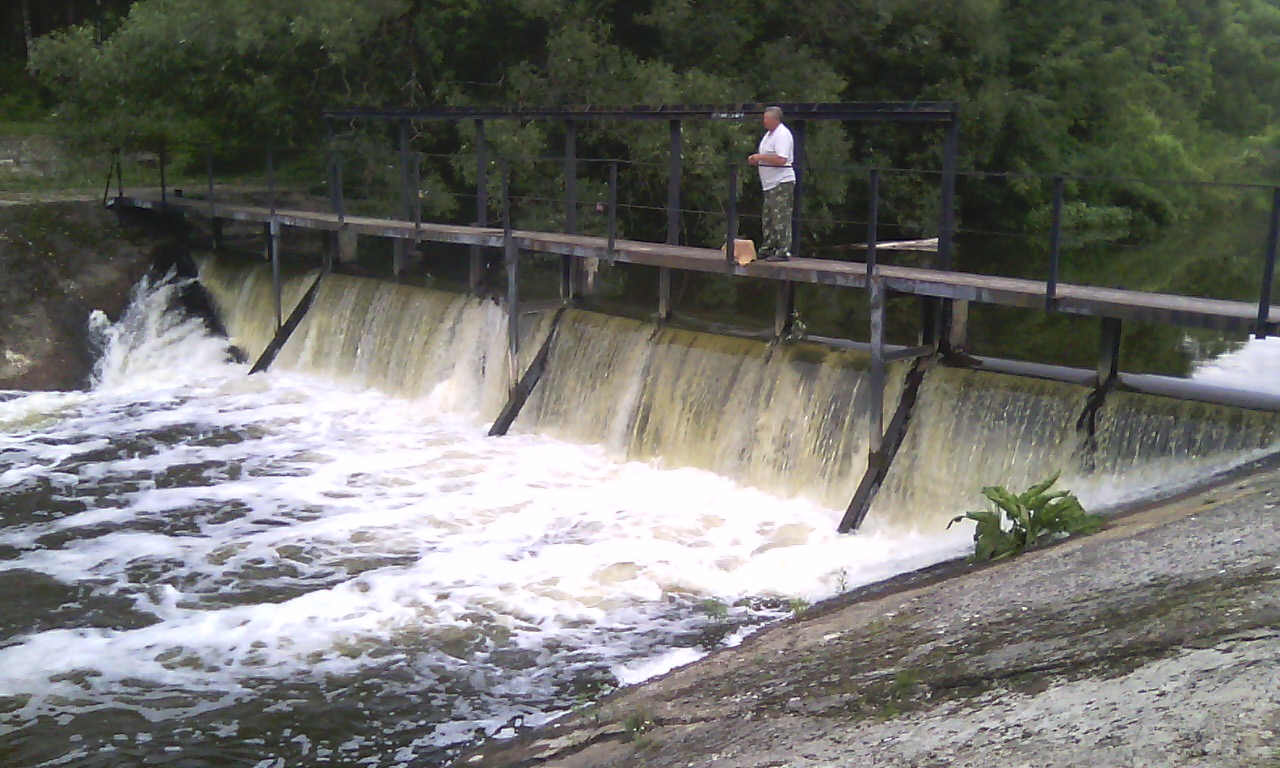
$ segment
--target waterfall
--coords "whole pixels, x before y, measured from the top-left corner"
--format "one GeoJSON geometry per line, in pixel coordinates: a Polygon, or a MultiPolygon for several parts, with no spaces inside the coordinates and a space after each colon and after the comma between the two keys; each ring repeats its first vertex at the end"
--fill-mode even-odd
{"type": "MultiPolygon", "coordinates": [[[[276,359],[274,367],[307,372],[357,387],[374,388],[396,396],[424,400],[439,413],[471,413],[488,420],[501,409],[511,385],[507,354],[505,309],[491,301],[383,281],[332,274],[321,284],[311,309],[276,359]]],[[[211,259],[202,265],[200,279],[214,300],[234,342],[256,359],[275,333],[275,313],[270,272],[264,265],[247,269],[211,259]]],[[[522,318],[521,363],[526,364],[549,329],[549,318],[544,314],[522,318]]],[[[286,316],[315,278],[314,272],[282,281],[282,311],[286,316]]]]}
{"type": "Polygon", "coordinates": [[[968,370],[934,368],[925,377],[906,439],[871,509],[870,517],[896,525],[934,531],[958,513],[983,506],[982,487],[1001,484],[1016,492],[1059,471],[1062,475],[1057,487],[1075,492],[1089,508],[1103,508],[1150,494],[1172,490],[1266,451],[1276,441],[1277,414],[1122,392],[1111,392],[1097,415],[1093,437],[1077,426],[1091,391],[1087,388],[1064,383],[968,370]]]}
{"type": "MultiPolygon", "coordinates": [[[[645,322],[576,311],[566,314],[545,376],[516,423],[518,429],[542,432],[573,441],[599,443],[620,459],[656,460],[665,465],[700,467],[782,495],[809,497],[831,507],[844,508],[865,471],[867,454],[867,356],[805,344],[777,346],[750,340],[669,328],[656,329],[645,322]]],[[[906,368],[892,366],[886,388],[886,414],[893,410],[906,368]]]]}

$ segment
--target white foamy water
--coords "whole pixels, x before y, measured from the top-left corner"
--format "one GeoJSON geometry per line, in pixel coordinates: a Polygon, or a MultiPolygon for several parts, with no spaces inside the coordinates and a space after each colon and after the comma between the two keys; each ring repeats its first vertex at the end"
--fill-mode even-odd
{"type": "Polygon", "coordinates": [[[0,764],[101,766],[146,763],[168,755],[252,765],[260,760],[377,765],[443,760],[445,748],[521,716],[530,725],[618,684],[632,683],[690,660],[787,610],[788,599],[814,600],[963,552],[969,535],[957,530],[926,536],[873,529],[842,538],[833,532],[841,511],[748,488],[706,471],[611,461],[599,447],[561,442],[533,433],[493,440],[476,412],[436,410],[465,393],[408,400],[283,370],[251,378],[197,322],[163,313],[169,288],[147,292],[120,325],[101,328],[108,342],[94,392],[33,395],[0,400],[0,587],[9,597],[0,610],[0,764]]]}
{"type": "Polygon", "coordinates": [[[1197,363],[1190,378],[1201,383],[1249,391],[1280,395],[1280,337],[1270,337],[1263,339],[1250,339],[1239,348],[1215,358],[1197,363]]]}

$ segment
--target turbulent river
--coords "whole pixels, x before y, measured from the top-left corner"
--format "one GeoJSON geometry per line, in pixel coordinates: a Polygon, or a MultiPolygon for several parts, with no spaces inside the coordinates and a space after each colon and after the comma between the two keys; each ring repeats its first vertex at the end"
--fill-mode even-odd
{"type": "MultiPolygon", "coordinates": [[[[944,527],[950,513],[933,499],[994,466],[999,479],[1031,477],[1061,445],[1053,428],[1037,439],[1017,437],[1060,411],[1071,420],[1085,393],[989,385],[940,377],[926,386],[918,429],[903,450],[925,473],[929,494],[891,477],[882,506],[856,536],[833,532],[857,472],[841,470],[834,494],[801,492],[830,466],[775,461],[776,454],[854,455],[864,443],[832,443],[835,422],[738,402],[730,412],[746,415],[744,443],[765,441],[767,434],[813,434],[805,450],[779,442],[705,459],[663,460],[731,437],[693,433],[711,417],[685,408],[683,432],[657,418],[671,392],[638,392],[639,379],[663,382],[664,360],[681,350],[664,385],[681,391],[692,357],[735,360],[732,386],[757,388],[779,366],[818,366],[796,382],[838,381],[847,360],[805,362],[666,336],[627,342],[628,358],[590,346],[628,332],[585,317],[568,328],[545,393],[508,438],[486,438],[494,398],[507,384],[488,364],[489,384],[460,370],[394,374],[414,387],[375,386],[354,375],[369,359],[323,345],[345,343],[331,326],[371,307],[401,317],[420,300],[393,288],[351,284],[329,288],[328,326],[309,320],[273,371],[253,377],[199,321],[168,310],[175,287],[141,285],[129,312],[118,324],[94,323],[102,357],[92,389],[73,393],[0,393],[0,766],[441,765],[457,747],[544,721],[606,692],[699,657],[815,600],[965,552],[970,532],[944,527]],[[611,413],[586,418],[612,370],[618,381],[611,413]],[[1034,443],[1025,450],[978,450],[984,440],[1034,443]],[[572,365],[595,389],[570,388],[572,365]],[[964,444],[943,458],[930,444],[964,444]]],[[[1259,453],[1275,439],[1270,417],[1192,412],[1182,437],[1151,447],[1130,434],[1173,411],[1131,406],[1101,437],[1103,460],[1075,473],[1086,497],[1102,502],[1259,453]]],[[[452,352],[503,339],[500,309],[474,302],[461,310],[436,297],[437,314],[418,323],[450,328],[452,352]]],[[[222,277],[223,304],[266,307],[251,279],[222,277]]],[[[254,336],[243,306],[232,336],[254,336]]],[[[417,331],[390,334],[401,354],[417,331]]],[[[366,329],[356,348],[377,348],[366,329]]]]}

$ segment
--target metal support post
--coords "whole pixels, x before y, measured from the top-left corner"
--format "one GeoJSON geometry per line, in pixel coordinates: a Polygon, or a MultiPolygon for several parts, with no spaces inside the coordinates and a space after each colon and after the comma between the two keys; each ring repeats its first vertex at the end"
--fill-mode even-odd
{"type": "Polygon", "coordinates": [[[1280,187],[1275,187],[1273,191],[1273,198],[1269,231],[1260,296],[1255,336],[1260,339],[1265,337],[1270,311],[1272,289],[1277,251],[1277,245],[1280,238],[1280,187]]]}
{"type": "Polygon", "coordinates": [[[116,171],[117,189],[117,198],[121,200],[124,196],[122,176],[123,155],[117,147],[116,154],[116,163],[115,167],[116,171]]]}
{"type": "Polygon", "coordinates": [[[780,339],[790,335],[793,326],[792,319],[794,314],[795,298],[795,283],[791,281],[777,281],[777,287],[775,299],[775,309],[774,330],[775,338],[780,339]]]}
{"type": "Polygon", "coordinates": [[[873,276],[868,283],[870,298],[870,335],[871,357],[868,379],[869,394],[868,403],[868,427],[869,433],[868,452],[868,471],[878,467],[881,461],[884,433],[883,417],[885,373],[884,350],[885,303],[883,284],[878,276],[873,276]]]}
{"type": "Polygon", "coordinates": [[[1064,176],[1054,176],[1053,184],[1052,216],[1050,238],[1050,256],[1049,273],[1046,288],[1046,301],[1045,306],[1046,312],[1054,312],[1056,305],[1056,292],[1060,267],[1061,226],[1064,190],[1064,176]]]}
{"type": "Polygon", "coordinates": [[[608,252],[610,257],[614,257],[615,251],[617,228],[617,206],[618,184],[618,165],[616,160],[610,162],[608,189],[609,198],[608,205],[608,252]]]}
{"type": "Polygon", "coordinates": [[[518,251],[513,234],[509,180],[510,172],[504,159],[501,172],[501,187],[504,248],[507,276],[508,344],[509,380],[513,387],[519,378],[518,369],[519,314],[518,297],[518,251]]]}
{"type": "Polygon", "coordinates": [[[216,203],[213,158],[211,146],[206,145],[207,196],[211,231],[212,248],[215,252],[221,250],[222,244],[222,221],[216,217],[216,203]]]}
{"type": "MultiPolygon", "coordinates": [[[[400,166],[401,207],[400,214],[403,219],[409,219],[413,216],[410,198],[411,173],[409,155],[410,129],[409,121],[401,120],[398,124],[399,152],[400,166]]],[[[393,243],[393,274],[397,276],[404,272],[406,265],[406,256],[407,242],[402,238],[396,238],[393,243]]]]}
{"type": "Polygon", "coordinates": [[[266,151],[268,182],[269,202],[270,210],[273,220],[277,210],[277,206],[275,182],[274,163],[272,147],[268,146],[266,151]]]}
{"type": "Polygon", "coordinates": [[[1103,317],[1101,321],[1100,338],[1100,350],[1097,374],[1097,386],[1105,386],[1115,379],[1118,374],[1122,326],[1121,320],[1117,318],[1103,317]]]}
{"type": "Polygon", "coordinates": [[[872,168],[869,173],[869,197],[868,226],[866,240],[866,265],[867,275],[869,280],[874,276],[877,264],[878,225],[879,192],[880,188],[880,169],[872,168]]]}
{"type": "Polygon", "coordinates": [[[165,144],[161,142],[158,153],[162,205],[167,206],[167,157],[165,148],[165,144]]]}
{"type": "MultiPolygon", "coordinates": [[[[565,234],[577,234],[577,208],[578,204],[577,181],[577,123],[572,120],[565,120],[565,148],[564,165],[565,187],[565,234]]],[[[563,255],[561,263],[561,298],[566,301],[572,301],[576,293],[575,274],[575,256],[563,255]]]]}
{"type": "Polygon", "coordinates": [[[415,234],[414,241],[416,248],[421,242],[422,211],[421,168],[421,154],[413,153],[413,185],[414,193],[412,197],[414,229],[415,234]]]}
{"type": "Polygon", "coordinates": [[[735,266],[735,247],[737,235],[737,216],[738,168],[736,163],[731,162],[729,166],[729,185],[727,207],[727,235],[725,247],[726,259],[726,271],[732,274],[735,266]]]}
{"type": "MultiPolygon", "coordinates": [[[[669,120],[669,158],[668,181],[667,222],[667,244],[679,245],[681,220],[682,140],[682,125],[680,120],[669,120]]],[[[659,305],[658,314],[659,320],[668,320],[671,315],[671,270],[667,267],[659,267],[659,305]]]]}
{"type": "MultiPolygon", "coordinates": [[[[484,120],[476,119],[475,126],[476,181],[477,186],[476,197],[476,227],[487,227],[488,201],[487,176],[487,146],[484,120]]],[[[469,287],[474,294],[478,289],[483,277],[483,252],[480,245],[474,245],[470,248],[469,287]]]]}
{"type": "Polygon", "coordinates": [[[804,177],[806,161],[806,121],[799,121],[794,124],[794,158],[792,158],[793,170],[796,177],[793,199],[791,257],[795,258],[801,255],[803,215],[804,177]]]}
{"type": "Polygon", "coordinates": [[[955,190],[957,165],[958,121],[954,120],[948,125],[944,146],[941,198],[941,216],[939,232],[939,269],[950,271],[954,261],[953,243],[955,220],[955,190]]]}
{"type": "Polygon", "coordinates": [[[266,224],[267,248],[268,257],[271,261],[276,329],[277,333],[283,325],[282,308],[282,292],[279,251],[279,242],[280,226],[278,220],[274,217],[266,224]]]}

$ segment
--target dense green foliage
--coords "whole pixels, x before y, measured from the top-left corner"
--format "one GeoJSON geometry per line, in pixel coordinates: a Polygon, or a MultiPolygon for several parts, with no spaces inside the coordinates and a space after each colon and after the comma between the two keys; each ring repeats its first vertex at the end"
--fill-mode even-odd
{"type": "Polygon", "coordinates": [[[1035,548],[1041,544],[1073,534],[1091,533],[1101,527],[1102,521],[1099,516],[1087,513],[1074,495],[1066,491],[1049,493],[1048,489],[1058,481],[1059,473],[1019,494],[1014,494],[1003,487],[985,486],[983,493],[990,503],[987,509],[972,511],[953,519],[949,526],[966,519],[976,522],[974,534],[975,550],[973,557],[975,561],[999,560],[1035,548]]]}
{"type": "MultiPolygon", "coordinates": [[[[961,167],[996,172],[1169,179],[1280,180],[1280,0],[1121,0],[1101,5],[1055,0],[826,0],[772,4],[735,0],[435,0],[134,0],[52,0],[36,5],[29,65],[67,138],[86,146],[123,145],[152,150],[162,141],[194,171],[202,167],[196,148],[211,145],[221,167],[261,168],[262,145],[269,142],[316,187],[323,184],[321,109],[326,106],[443,104],[602,105],[815,101],[956,100],[962,110],[961,167]]],[[[1086,272],[1091,282],[1247,298],[1255,293],[1268,196],[1128,180],[1094,181],[1076,178],[1067,183],[1065,269],[1086,272]],[[1240,221],[1240,252],[1169,262],[1165,249],[1116,253],[1179,231],[1193,232],[1206,221],[1240,221]]],[[[863,166],[936,170],[943,142],[936,128],[823,124],[810,127],[805,202],[806,235],[821,255],[840,256],[829,244],[861,240],[866,190],[863,166]]],[[[1051,194],[1048,178],[1016,176],[959,181],[961,266],[1006,274],[1043,274],[1051,194]]],[[[600,120],[581,127],[580,152],[583,157],[614,157],[635,163],[624,168],[622,233],[660,240],[664,229],[666,126],[600,120]]],[[[685,134],[684,207],[696,211],[683,222],[687,242],[712,245],[721,240],[726,161],[743,157],[759,136],[753,123],[688,124],[685,134]]],[[[554,224],[562,215],[560,166],[527,158],[558,155],[564,138],[557,124],[490,124],[491,157],[513,157],[521,225],[554,224]]],[[[423,182],[427,215],[469,221],[473,204],[464,197],[474,180],[472,126],[419,122],[412,146],[429,155],[423,182]]],[[[931,236],[938,227],[937,176],[892,172],[883,178],[882,238],[931,236]]],[[[384,127],[365,124],[342,135],[351,195],[395,199],[394,139],[384,127]]],[[[579,195],[587,203],[606,198],[603,168],[585,165],[579,195]]],[[[756,303],[749,286],[710,283],[703,298],[756,303]]],[[[21,63],[26,43],[20,33],[0,41],[0,58],[21,63]]],[[[755,186],[746,172],[739,181],[748,215],[759,205],[755,186]]],[[[19,21],[25,0],[0,0],[0,18],[19,21]]],[[[820,324],[842,325],[851,308],[832,306],[820,324]]],[[[579,227],[600,232],[604,217],[583,215],[579,227]]]]}

